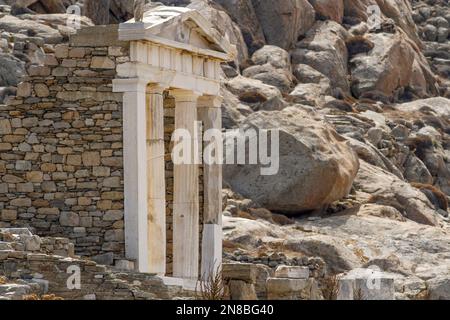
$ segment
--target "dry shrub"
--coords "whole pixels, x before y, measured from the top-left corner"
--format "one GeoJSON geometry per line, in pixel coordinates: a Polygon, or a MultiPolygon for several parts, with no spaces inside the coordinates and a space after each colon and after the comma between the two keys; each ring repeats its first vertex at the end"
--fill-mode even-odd
{"type": "Polygon", "coordinates": [[[447,197],[438,187],[432,185],[419,183],[411,183],[412,186],[422,191],[423,193],[423,190],[427,190],[431,192],[434,196],[438,203],[437,204],[442,210],[447,211],[449,205],[447,197]]]}
{"type": "Polygon", "coordinates": [[[255,219],[262,219],[268,221],[268,222],[280,225],[288,225],[295,224],[295,221],[294,221],[286,216],[281,214],[276,214],[266,209],[262,208],[252,208],[250,209],[249,210],[249,214],[253,217],[253,221],[255,219]]]}
{"type": "Polygon", "coordinates": [[[223,241],[223,245],[222,245],[224,249],[237,249],[239,246],[235,243],[229,240],[225,239],[223,241]]]}
{"type": "Polygon", "coordinates": [[[356,283],[354,283],[353,288],[353,300],[366,300],[366,299],[363,293],[362,288],[357,286],[356,283]]]}
{"type": "Polygon", "coordinates": [[[208,300],[212,301],[219,300],[225,300],[228,291],[224,280],[221,266],[220,265],[215,269],[212,267],[207,276],[205,273],[197,283],[195,291],[196,298],[199,300],[208,300]]]}
{"type": "Polygon", "coordinates": [[[250,220],[255,220],[257,219],[250,214],[250,213],[243,211],[239,210],[237,214],[237,217],[250,220]]]}
{"type": "Polygon", "coordinates": [[[322,293],[325,300],[337,300],[337,299],[339,292],[339,279],[338,275],[327,276],[323,281],[322,286],[322,293]]]}
{"type": "Polygon", "coordinates": [[[36,294],[31,294],[23,296],[23,300],[32,301],[58,301],[65,300],[61,297],[59,297],[53,294],[48,294],[40,296],[36,294]]]}

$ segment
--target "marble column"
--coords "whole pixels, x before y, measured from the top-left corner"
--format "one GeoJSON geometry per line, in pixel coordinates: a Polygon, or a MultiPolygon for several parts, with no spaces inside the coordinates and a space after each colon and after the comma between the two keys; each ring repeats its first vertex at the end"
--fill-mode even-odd
{"type": "Polygon", "coordinates": [[[135,261],[135,269],[140,272],[149,272],[148,249],[148,243],[147,239],[148,229],[147,217],[148,213],[147,198],[147,166],[146,119],[146,92],[147,82],[138,78],[133,79],[120,79],[114,80],[114,92],[124,92],[123,101],[123,121],[124,195],[125,248],[126,258],[135,261]]]}
{"type": "Polygon", "coordinates": [[[190,163],[184,164],[174,164],[174,189],[173,212],[173,276],[178,278],[191,279],[198,279],[199,271],[199,171],[198,164],[194,164],[194,155],[198,153],[198,139],[196,143],[197,100],[199,95],[191,91],[185,90],[171,90],[170,93],[175,99],[175,129],[183,129],[190,133],[191,156],[190,163]]]}
{"type": "Polygon", "coordinates": [[[146,115],[147,123],[147,177],[148,185],[147,189],[148,193],[148,233],[147,237],[148,247],[148,256],[149,272],[164,276],[166,272],[166,203],[165,168],[164,127],[164,117],[163,94],[166,87],[156,84],[152,84],[147,87],[146,102],[147,111],[146,115]]]}
{"type": "MultiPolygon", "coordinates": [[[[205,132],[209,131],[212,135],[207,135],[209,140],[214,136],[214,140],[209,141],[214,150],[210,155],[211,161],[204,163],[203,170],[204,186],[204,211],[202,245],[201,273],[206,279],[220,267],[222,263],[222,167],[221,163],[223,151],[223,147],[221,134],[222,122],[221,106],[222,98],[217,96],[201,96],[198,101],[198,117],[202,124],[205,132]]],[[[204,152],[209,151],[205,148],[204,152]]]]}

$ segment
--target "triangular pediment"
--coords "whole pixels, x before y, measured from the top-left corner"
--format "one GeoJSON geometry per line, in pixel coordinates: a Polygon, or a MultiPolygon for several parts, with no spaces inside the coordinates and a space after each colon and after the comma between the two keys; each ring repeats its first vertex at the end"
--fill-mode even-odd
{"type": "Polygon", "coordinates": [[[200,14],[196,11],[188,8],[180,7],[159,6],[148,11],[144,15],[143,23],[136,23],[133,19],[119,26],[119,39],[131,41],[134,40],[146,40],[163,44],[168,46],[180,48],[189,51],[189,48],[196,53],[199,48],[203,52],[209,52],[214,56],[222,58],[224,60],[230,60],[235,56],[236,48],[231,45],[227,39],[220,35],[218,31],[200,14]]]}

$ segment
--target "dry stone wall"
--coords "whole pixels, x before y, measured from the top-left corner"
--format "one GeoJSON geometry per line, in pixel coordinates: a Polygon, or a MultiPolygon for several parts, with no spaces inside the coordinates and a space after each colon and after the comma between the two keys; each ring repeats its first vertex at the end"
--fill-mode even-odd
{"type": "Polygon", "coordinates": [[[122,94],[112,92],[112,80],[116,76],[115,66],[128,60],[128,47],[122,43],[115,43],[109,39],[101,46],[102,39],[88,39],[84,45],[78,36],[77,43],[57,45],[55,49],[46,53],[44,65],[29,65],[27,75],[18,87],[17,96],[0,108],[0,227],[32,227],[40,236],[63,236],[71,239],[75,246],[76,253],[85,256],[94,256],[100,253],[113,253],[116,258],[124,257],[123,183],[122,132],[122,94]]]}
{"type": "MultiPolygon", "coordinates": [[[[112,93],[112,81],[116,76],[116,65],[129,62],[129,46],[125,43],[117,41],[117,32],[111,31],[115,26],[101,26],[90,32],[83,29],[71,38],[70,44],[61,44],[45,53],[45,65],[30,65],[27,69],[27,75],[18,86],[17,96],[8,100],[7,105],[0,105],[0,227],[29,227],[40,236],[67,237],[74,243],[76,255],[93,257],[98,263],[109,264],[124,258],[124,206],[122,93],[112,93]]],[[[166,165],[167,275],[172,275],[173,249],[173,164],[171,160],[171,138],[175,125],[175,100],[166,92],[164,100],[165,114],[164,118],[166,165]]],[[[199,167],[199,251],[201,252],[203,217],[203,167],[199,167]]]]}

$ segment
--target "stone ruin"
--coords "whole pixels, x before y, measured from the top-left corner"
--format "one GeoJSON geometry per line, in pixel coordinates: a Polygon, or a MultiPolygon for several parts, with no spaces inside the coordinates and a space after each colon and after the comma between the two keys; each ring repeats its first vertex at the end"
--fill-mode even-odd
{"type": "MultiPolygon", "coordinates": [[[[152,299],[195,298],[198,281],[209,275],[222,265],[222,174],[220,165],[174,164],[171,159],[172,133],[177,129],[183,129],[196,136],[195,120],[201,122],[203,130],[221,129],[220,63],[234,59],[235,49],[200,15],[192,9],[160,6],[146,13],[142,22],[83,28],[70,38],[70,43],[57,45],[54,51],[46,52],[44,65],[30,65],[15,97],[0,106],[0,275],[15,283],[0,283],[0,299],[22,299],[26,296],[50,293],[65,299],[152,299]],[[82,286],[74,291],[68,287],[71,266],[79,267],[82,286]]],[[[322,294],[308,267],[278,266],[275,270],[263,265],[240,263],[227,263],[221,268],[231,299],[323,299],[322,294]]],[[[193,155],[200,153],[200,140],[194,143],[193,155]]]]}
{"type": "MultiPolygon", "coordinates": [[[[193,289],[198,279],[220,266],[222,255],[221,200],[221,165],[175,164],[171,161],[172,133],[177,129],[185,129],[194,136],[199,121],[203,130],[221,129],[220,64],[233,58],[235,49],[194,9],[161,6],[146,12],[143,22],[135,23],[133,19],[125,24],[82,28],[70,38],[70,43],[57,45],[54,52],[46,52],[44,65],[30,65],[22,82],[18,85],[17,96],[8,100],[6,106],[0,106],[0,149],[2,156],[0,163],[0,227],[9,228],[27,227],[44,237],[66,237],[73,243],[75,254],[109,265],[126,263],[133,271],[158,275],[170,284],[193,289]]],[[[200,153],[201,140],[193,144],[193,155],[200,153]]]]}

